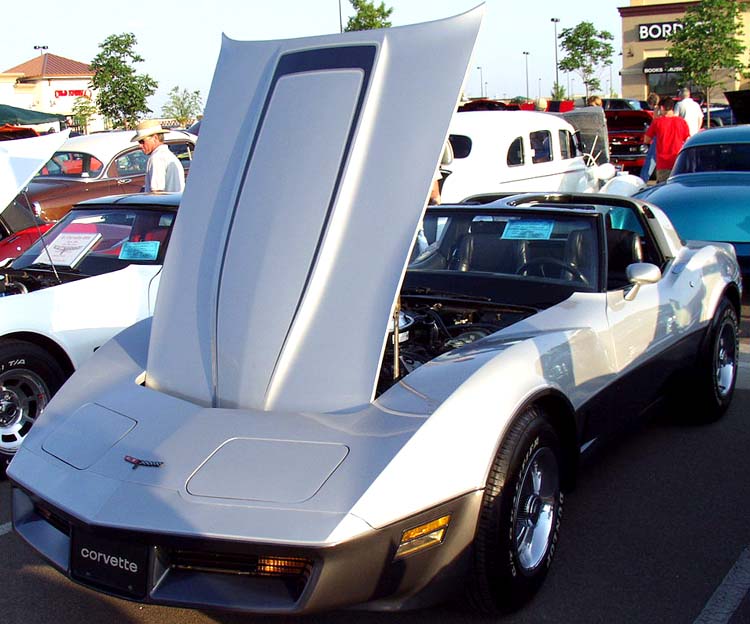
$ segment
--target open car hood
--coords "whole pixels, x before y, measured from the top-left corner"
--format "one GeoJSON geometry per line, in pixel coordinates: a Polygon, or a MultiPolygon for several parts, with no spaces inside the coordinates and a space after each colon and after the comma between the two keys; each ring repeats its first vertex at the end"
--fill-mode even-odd
{"type": "Polygon", "coordinates": [[[69,134],[69,129],[62,132],[30,138],[11,140],[0,142],[0,215],[16,196],[27,186],[30,181],[67,139],[69,134]]]}
{"type": "Polygon", "coordinates": [[[201,149],[197,151],[165,263],[150,341],[146,379],[148,387],[207,406],[323,412],[348,409],[372,401],[390,316],[461,89],[483,12],[481,7],[457,17],[420,25],[283,41],[239,42],[224,38],[201,129],[201,149]]]}

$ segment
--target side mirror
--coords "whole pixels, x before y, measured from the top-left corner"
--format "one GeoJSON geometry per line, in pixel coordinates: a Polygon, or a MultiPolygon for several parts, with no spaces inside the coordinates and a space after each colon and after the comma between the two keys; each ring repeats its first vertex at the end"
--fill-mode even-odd
{"type": "Polygon", "coordinates": [[[642,285],[657,283],[663,277],[659,267],[650,263],[633,263],[626,267],[626,275],[630,283],[633,284],[633,288],[625,295],[625,299],[629,301],[633,300],[642,285]]]}

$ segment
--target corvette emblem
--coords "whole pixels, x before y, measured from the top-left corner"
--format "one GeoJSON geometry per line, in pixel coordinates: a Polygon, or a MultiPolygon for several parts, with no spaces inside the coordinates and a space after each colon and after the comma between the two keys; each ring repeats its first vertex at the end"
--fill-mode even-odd
{"type": "Polygon", "coordinates": [[[161,461],[145,460],[126,455],[124,456],[124,460],[129,463],[133,464],[132,468],[135,469],[140,466],[149,467],[153,467],[157,468],[161,466],[164,462],[161,461]]]}

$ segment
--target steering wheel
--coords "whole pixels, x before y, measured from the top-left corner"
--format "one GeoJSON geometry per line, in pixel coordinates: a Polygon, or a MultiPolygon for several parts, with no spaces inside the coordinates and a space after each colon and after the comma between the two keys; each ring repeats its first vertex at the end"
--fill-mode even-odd
{"type": "Polygon", "coordinates": [[[554,257],[538,257],[530,260],[524,263],[517,269],[516,274],[528,274],[528,269],[532,267],[539,267],[539,274],[543,277],[553,277],[547,275],[544,269],[545,266],[553,266],[568,273],[575,278],[587,285],[589,284],[588,280],[578,268],[554,257]]]}

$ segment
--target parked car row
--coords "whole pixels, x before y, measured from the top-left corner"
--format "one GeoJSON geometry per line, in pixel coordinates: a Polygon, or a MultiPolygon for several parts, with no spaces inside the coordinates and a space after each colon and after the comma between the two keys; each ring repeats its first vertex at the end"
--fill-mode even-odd
{"type": "MultiPolygon", "coordinates": [[[[33,203],[36,214],[45,221],[56,222],[77,202],[107,195],[138,192],[143,188],[148,157],[133,140],[133,131],[113,131],[70,138],[52,157],[29,186],[27,195],[33,203]]],[[[165,134],[165,143],[181,162],[187,176],[194,153],[197,137],[185,131],[170,131],[165,134]]]]}
{"type": "Polygon", "coordinates": [[[687,140],[678,156],[669,178],[665,183],[649,187],[639,192],[636,196],[660,206],[666,213],[682,237],[687,240],[707,240],[731,243],[736,251],[743,275],[747,279],[750,275],[750,211],[747,200],[750,189],[750,125],[741,125],[703,130],[687,140]]]}
{"type": "MultiPolygon", "coordinates": [[[[67,132],[34,139],[41,144],[57,141],[56,147],[43,162],[35,164],[35,171],[19,186],[12,182],[6,186],[16,196],[0,203],[5,208],[0,213],[0,260],[17,257],[63,216],[78,202],[114,194],[140,192],[144,185],[147,156],[133,140],[133,131],[115,131],[67,138],[67,132]]],[[[187,177],[198,137],[186,131],[171,131],[165,134],[165,142],[182,164],[187,177]]],[[[5,143],[11,151],[18,150],[24,140],[5,143]]]]}

